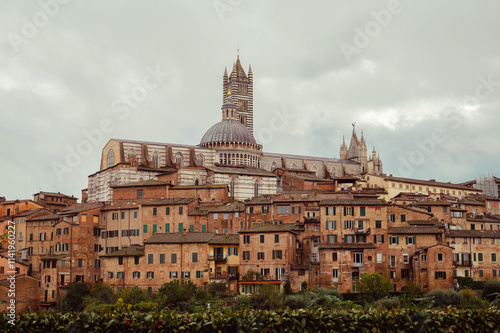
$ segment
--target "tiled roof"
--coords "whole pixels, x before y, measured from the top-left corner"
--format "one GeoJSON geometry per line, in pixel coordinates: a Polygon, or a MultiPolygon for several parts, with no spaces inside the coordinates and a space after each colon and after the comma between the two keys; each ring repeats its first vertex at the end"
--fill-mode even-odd
{"type": "Polygon", "coordinates": [[[39,208],[35,209],[32,209],[21,212],[15,215],[14,214],[14,218],[23,217],[25,217],[36,213],[41,211],[41,210],[45,208],[39,208]]]}
{"type": "Polygon", "coordinates": [[[103,203],[81,203],[79,204],[75,204],[59,212],[60,215],[72,214],[90,210],[103,207],[103,203]]]}
{"type": "Polygon", "coordinates": [[[346,164],[359,165],[359,163],[349,160],[344,160],[332,158],[318,157],[307,156],[299,155],[281,154],[275,153],[265,153],[264,151],[263,156],[266,156],[292,159],[303,160],[310,160],[319,161],[330,162],[346,164]]]}
{"type": "Polygon", "coordinates": [[[235,245],[239,245],[239,235],[237,234],[215,234],[209,239],[208,243],[211,244],[222,244],[235,245]]]}
{"type": "Polygon", "coordinates": [[[392,203],[388,205],[391,206],[393,206],[403,208],[407,210],[416,212],[426,214],[430,216],[432,216],[434,215],[423,208],[417,207],[412,207],[404,205],[401,205],[392,203]]]}
{"type": "Polygon", "coordinates": [[[136,245],[131,245],[131,246],[124,248],[114,252],[103,255],[100,256],[102,257],[117,257],[138,256],[143,256],[144,254],[144,246],[136,245]]]}
{"type": "Polygon", "coordinates": [[[144,242],[146,244],[170,244],[175,243],[173,244],[184,243],[207,243],[209,239],[213,236],[213,233],[195,232],[188,232],[184,233],[157,233],[153,235],[144,242]]]}
{"type": "Polygon", "coordinates": [[[56,214],[47,214],[49,215],[45,215],[33,218],[27,219],[27,221],[35,221],[50,220],[59,219],[60,217],[60,215],[56,214]]]}
{"type": "Polygon", "coordinates": [[[429,186],[449,188],[465,190],[474,191],[474,190],[479,191],[481,191],[473,188],[458,184],[447,183],[439,182],[431,180],[423,180],[406,178],[389,176],[390,177],[385,177],[384,179],[388,181],[394,181],[415,184],[419,184],[429,186]]]}
{"type": "Polygon", "coordinates": [[[58,193],[52,192],[47,192],[41,191],[41,192],[34,194],[41,194],[50,196],[59,197],[70,198],[75,199],[74,196],[71,196],[63,194],[59,192],[58,193]]]}
{"type": "Polygon", "coordinates": [[[446,235],[448,237],[462,237],[467,238],[465,237],[476,238],[500,238],[500,231],[492,230],[449,230],[446,235]]]}
{"type": "Polygon", "coordinates": [[[228,187],[228,185],[226,184],[220,184],[216,185],[192,185],[174,186],[170,188],[171,192],[173,190],[181,190],[200,189],[223,189],[228,187]]]}
{"type": "Polygon", "coordinates": [[[436,227],[416,226],[418,227],[389,227],[388,229],[388,233],[391,234],[435,234],[440,233],[443,231],[436,227]]]}
{"type": "Polygon", "coordinates": [[[500,217],[497,217],[493,215],[488,215],[490,216],[476,216],[475,218],[471,217],[469,217],[468,216],[467,221],[472,222],[479,222],[496,223],[500,223],[500,217]]]}
{"type": "Polygon", "coordinates": [[[451,205],[449,202],[438,200],[434,201],[423,201],[417,202],[410,204],[413,206],[449,206],[451,205]]]}
{"type": "Polygon", "coordinates": [[[386,201],[382,199],[340,199],[336,200],[324,200],[320,202],[320,205],[336,206],[338,205],[349,206],[362,205],[366,206],[387,205],[386,201]]]}
{"type": "Polygon", "coordinates": [[[375,249],[376,247],[374,243],[320,243],[318,247],[320,248],[318,249],[375,249]]]}
{"type": "Polygon", "coordinates": [[[167,183],[162,181],[156,180],[145,180],[147,181],[132,182],[116,185],[109,186],[112,188],[118,188],[133,187],[152,186],[163,186],[170,185],[167,183]]]}
{"type": "Polygon", "coordinates": [[[154,199],[126,199],[124,200],[117,200],[109,202],[106,202],[106,205],[100,210],[105,211],[118,210],[135,209],[139,208],[140,205],[150,201],[154,199]]]}
{"type": "Polygon", "coordinates": [[[56,260],[61,259],[67,257],[69,257],[69,254],[55,254],[51,255],[42,255],[39,257],[41,261],[42,260],[56,260]]]}
{"type": "MultiPolygon", "coordinates": [[[[245,209],[245,205],[242,203],[238,202],[234,202],[234,203],[223,205],[213,206],[213,208],[209,211],[212,213],[216,213],[235,212],[243,212],[245,209]]],[[[201,206],[200,209],[204,209],[201,206]]]]}
{"type": "Polygon", "coordinates": [[[206,169],[216,173],[237,174],[251,175],[255,175],[269,177],[274,177],[272,178],[278,177],[273,173],[269,171],[262,169],[247,167],[239,167],[233,166],[229,167],[223,166],[214,166],[208,167],[207,165],[206,169]]]}
{"type": "Polygon", "coordinates": [[[277,224],[279,225],[268,223],[255,223],[248,229],[240,230],[239,232],[240,234],[245,233],[256,233],[277,232],[288,232],[295,233],[292,229],[294,228],[294,224],[282,225],[284,224],[277,224]]]}
{"type": "Polygon", "coordinates": [[[435,222],[431,220],[409,220],[406,222],[410,225],[435,225],[435,222]]]}
{"type": "Polygon", "coordinates": [[[169,199],[153,199],[144,203],[143,202],[143,206],[152,206],[171,205],[176,205],[189,204],[197,200],[196,198],[171,198],[169,199]]]}

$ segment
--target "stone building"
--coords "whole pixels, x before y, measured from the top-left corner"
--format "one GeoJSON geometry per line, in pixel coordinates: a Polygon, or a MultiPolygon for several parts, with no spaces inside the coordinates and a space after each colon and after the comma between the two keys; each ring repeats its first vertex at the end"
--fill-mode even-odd
{"type": "Polygon", "coordinates": [[[230,198],[242,200],[260,195],[275,194],[281,190],[279,179],[273,171],[278,168],[309,171],[314,177],[307,178],[305,183],[330,181],[335,178],[369,173],[382,174],[382,163],[374,149],[369,159],[366,150],[366,142],[363,135],[359,141],[354,128],[349,150],[343,145],[340,159],[264,152],[262,145],[257,142],[253,134],[254,115],[253,102],[253,74],[250,67],[247,76],[238,57],[229,76],[225,70],[223,82],[222,120],[208,129],[198,145],[189,145],[112,139],[103,147],[100,170],[89,177],[88,188],[88,202],[109,201],[112,197],[112,190],[128,183],[155,180],[161,180],[166,177],[170,177],[170,185],[190,186],[195,185],[228,185],[230,198]]]}
{"type": "Polygon", "coordinates": [[[45,192],[41,191],[33,195],[34,199],[33,200],[37,203],[45,207],[53,212],[57,212],[73,204],[77,203],[77,198],[73,196],[66,195],[59,192],[55,193],[56,192],[45,192]]]}

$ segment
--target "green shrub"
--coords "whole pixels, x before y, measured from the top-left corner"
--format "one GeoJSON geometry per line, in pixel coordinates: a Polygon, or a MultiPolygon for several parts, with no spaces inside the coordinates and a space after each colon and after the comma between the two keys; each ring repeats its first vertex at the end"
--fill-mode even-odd
{"type": "Polygon", "coordinates": [[[361,294],[360,299],[369,302],[386,297],[388,296],[390,291],[393,290],[393,286],[389,279],[385,278],[378,271],[373,273],[364,273],[361,278],[361,279],[356,281],[357,288],[361,294]]]}
{"type": "Polygon", "coordinates": [[[400,299],[396,297],[393,297],[389,298],[383,298],[376,301],[372,304],[376,307],[382,307],[389,310],[395,309],[400,307],[401,306],[400,299]]]}
{"type": "Polygon", "coordinates": [[[257,309],[261,309],[270,310],[280,308],[283,304],[283,294],[280,293],[273,284],[266,283],[259,286],[255,292],[251,296],[251,303],[253,307],[257,309]]]}
{"type": "Polygon", "coordinates": [[[236,301],[233,305],[233,310],[239,310],[246,309],[251,307],[251,299],[249,296],[245,295],[239,295],[237,296],[236,297],[236,301]]]}
{"type": "Polygon", "coordinates": [[[151,296],[143,289],[136,286],[135,286],[131,288],[126,288],[121,290],[116,294],[115,299],[117,299],[121,298],[125,304],[130,304],[134,305],[143,302],[147,302],[151,301],[151,296]]]}
{"type": "Polygon", "coordinates": [[[75,311],[79,312],[84,310],[85,306],[84,299],[90,295],[90,290],[85,283],[81,282],[74,283],[70,283],[68,287],[68,291],[65,297],[64,297],[59,305],[59,309],[62,311],[75,311]]]}
{"type": "Polygon", "coordinates": [[[190,301],[193,297],[196,291],[197,287],[191,280],[185,281],[180,281],[176,279],[170,282],[166,283],[158,290],[157,297],[158,303],[160,308],[162,309],[166,307],[175,307],[183,303],[190,301]]]}
{"type": "Polygon", "coordinates": [[[338,289],[334,287],[330,287],[326,288],[316,287],[316,293],[312,292],[308,293],[311,298],[307,305],[307,307],[321,306],[326,307],[331,307],[334,303],[341,302],[342,296],[338,289]]]}
{"type": "Polygon", "coordinates": [[[500,293],[500,281],[487,281],[484,285],[482,294],[484,298],[491,302],[495,299],[494,293],[500,293]]]}
{"type": "Polygon", "coordinates": [[[457,306],[459,306],[461,301],[461,294],[455,291],[451,290],[436,289],[425,294],[425,297],[429,298],[433,300],[433,306],[436,307],[457,306]]]}
{"type": "Polygon", "coordinates": [[[472,279],[474,278],[468,277],[457,277],[457,281],[461,289],[469,288],[475,290],[483,289],[485,282],[486,281],[476,281],[472,279]]]}
{"type": "Polygon", "coordinates": [[[298,293],[300,294],[290,295],[286,296],[285,300],[284,301],[284,306],[286,306],[290,308],[291,309],[299,309],[306,308],[308,304],[311,300],[311,293],[298,293]]]}

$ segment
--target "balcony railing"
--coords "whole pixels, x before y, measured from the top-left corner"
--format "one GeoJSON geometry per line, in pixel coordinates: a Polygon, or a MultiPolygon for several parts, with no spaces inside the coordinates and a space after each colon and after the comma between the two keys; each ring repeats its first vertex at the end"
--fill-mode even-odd
{"type": "Polygon", "coordinates": [[[363,267],[363,263],[361,262],[353,262],[353,267],[363,267]]]}
{"type": "Polygon", "coordinates": [[[461,267],[470,267],[472,266],[472,262],[470,261],[461,261],[463,262],[458,261],[454,261],[453,264],[454,266],[461,267]]]}
{"type": "Polygon", "coordinates": [[[227,256],[225,256],[221,254],[216,254],[212,256],[208,256],[208,260],[213,260],[221,262],[222,261],[227,261],[227,256]]]}

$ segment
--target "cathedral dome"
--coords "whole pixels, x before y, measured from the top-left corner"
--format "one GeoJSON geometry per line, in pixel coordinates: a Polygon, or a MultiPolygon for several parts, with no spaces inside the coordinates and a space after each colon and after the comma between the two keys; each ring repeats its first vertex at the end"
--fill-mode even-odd
{"type": "Polygon", "coordinates": [[[245,126],[238,121],[234,119],[224,119],[210,128],[204,135],[200,143],[201,146],[211,143],[220,142],[227,142],[257,144],[257,143],[254,137],[245,126]]]}

